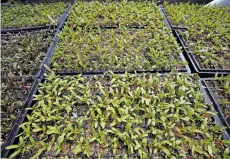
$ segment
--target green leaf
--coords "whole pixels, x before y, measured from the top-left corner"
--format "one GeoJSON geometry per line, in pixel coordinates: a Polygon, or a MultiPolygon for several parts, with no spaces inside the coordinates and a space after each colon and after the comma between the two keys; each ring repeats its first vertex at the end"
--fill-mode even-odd
{"type": "Polygon", "coordinates": [[[18,150],[16,151],[12,154],[8,157],[10,158],[13,158],[21,152],[22,151],[18,150]]]}
{"type": "Polygon", "coordinates": [[[36,132],[42,131],[42,129],[34,129],[31,131],[36,132]]]}
{"type": "Polygon", "coordinates": [[[199,147],[196,147],[195,151],[199,153],[199,154],[203,154],[203,150],[199,147]]]}
{"type": "Polygon", "coordinates": [[[88,141],[91,142],[92,142],[96,140],[98,138],[94,136],[95,137],[93,137],[88,141]]]}
{"type": "Polygon", "coordinates": [[[61,147],[58,147],[58,151],[57,149],[56,154],[57,156],[61,151],[61,147]]]}
{"type": "Polygon", "coordinates": [[[116,114],[115,109],[112,107],[107,107],[106,110],[107,111],[111,110],[113,114],[116,114]]]}
{"type": "Polygon", "coordinates": [[[116,125],[117,124],[115,119],[110,125],[112,127],[116,125]]]}
{"type": "Polygon", "coordinates": [[[169,150],[165,147],[161,146],[163,147],[161,147],[164,153],[168,156],[172,155],[171,154],[169,150]]]}
{"type": "Polygon", "coordinates": [[[98,108],[96,109],[99,115],[101,116],[102,115],[102,111],[98,108]]]}
{"type": "Polygon", "coordinates": [[[196,148],[194,144],[192,147],[192,155],[194,155],[195,148],[196,148]]]}
{"type": "Polygon", "coordinates": [[[49,131],[48,129],[47,132],[47,134],[61,134],[61,132],[56,128],[58,127],[54,127],[48,126],[49,131]]]}
{"type": "Polygon", "coordinates": [[[7,146],[5,149],[9,150],[10,149],[15,149],[21,147],[18,145],[9,145],[11,146],[7,146]]]}
{"type": "Polygon", "coordinates": [[[223,140],[223,143],[226,145],[230,145],[230,140],[223,140]]]}
{"type": "Polygon", "coordinates": [[[101,126],[103,130],[105,128],[105,124],[107,124],[103,121],[101,121],[101,126]]]}
{"type": "Polygon", "coordinates": [[[42,130],[42,129],[38,124],[34,123],[32,123],[32,126],[36,129],[33,129],[33,132],[37,132],[42,130]]]}
{"type": "Polygon", "coordinates": [[[224,152],[224,159],[229,159],[229,148],[226,148],[224,152]]]}
{"type": "Polygon", "coordinates": [[[22,136],[19,137],[20,144],[25,144],[24,139],[23,140],[22,136]]]}
{"type": "Polygon", "coordinates": [[[81,153],[82,149],[80,144],[78,144],[74,150],[75,151],[73,151],[76,156],[80,151],[81,153]]]}
{"type": "Polygon", "coordinates": [[[58,145],[61,145],[63,143],[65,135],[67,134],[63,133],[62,135],[58,137],[58,145]]]}
{"type": "Polygon", "coordinates": [[[212,148],[209,144],[208,146],[208,151],[211,156],[212,154],[212,148]]]}
{"type": "Polygon", "coordinates": [[[136,145],[134,149],[137,150],[141,147],[141,146],[137,140],[135,140],[136,145]]]}

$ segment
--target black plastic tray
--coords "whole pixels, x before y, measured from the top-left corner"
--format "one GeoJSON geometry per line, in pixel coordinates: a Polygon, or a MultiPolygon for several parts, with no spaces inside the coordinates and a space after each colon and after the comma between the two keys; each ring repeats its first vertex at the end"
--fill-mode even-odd
{"type": "Polygon", "coordinates": [[[53,39],[52,38],[52,42],[50,46],[44,59],[39,68],[39,72],[38,70],[36,77],[40,79],[42,79],[44,76],[45,71],[46,73],[46,69],[45,65],[49,66],[50,65],[50,61],[52,57],[55,50],[57,44],[59,40],[58,35],[58,34],[62,29],[64,25],[64,24],[66,21],[68,14],[69,11],[72,5],[73,4],[69,4],[67,8],[60,18],[59,22],[58,23],[58,28],[53,39]]]}
{"type": "MultiPolygon", "coordinates": [[[[205,101],[210,105],[211,111],[216,112],[215,105],[213,101],[212,96],[209,95],[207,89],[207,88],[203,79],[200,79],[201,85],[201,90],[205,98],[205,101]]],[[[222,131],[222,136],[224,140],[230,140],[230,129],[228,128],[226,128],[225,131],[222,131]]],[[[214,116],[215,123],[219,124],[222,127],[226,126],[224,125],[222,121],[218,114],[214,116]]],[[[228,155],[230,155],[230,145],[228,145],[228,155]]]]}
{"type": "Polygon", "coordinates": [[[15,33],[23,32],[38,31],[44,29],[55,29],[58,27],[54,25],[47,25],[45,26],[41,26],[27,27],[23,27],[11,29],[1,29],[1,34],[12,33],[17,34],[15,33]]]}
{"type": "MultiPolygon", "coordinates": [[[[60,30],[58,30],[49,49],[47,56],[47,57],[43,63],[42,63],[39,77],[42,78],[45,72],[47,72],[46,68],[42,66],[45,64],[52,69],[52,67],[50,61],[55,51],[57,45],[59,41],[59,39],[57,35],[62,29],[62,27],[60,27],[60,30]]],[[[80,74],[91,75],[102,74],[105,72],[99,71],[91,71],[85,72],[79,71],[73,71],[71,72],[55,72],[56,74],[63,75],[75,75],[80,74]]],[[[132,73],[153,73],[158,73],[156,72],[163,73],[168,73],[172,71],[170,70],[153,70],[155,71],[148,70],[144,71],[138,70],[134,70],[136,71],[114,71],[115,74],[124,74],[125,72],[132,73]]],[[[186,73],[191,73],[191,71],[188,65],[187,65],[183,68],[175,71],[186,73]]],[[[100,28],[103,29],[116,29],[119,27],[109,26],[103,26],[99,27],[94,27],[94,29],[100,28]]],[[[181,54],[180,52],[179,56],[182,61],[183,62],[187,62],[182,52],[181,54]]],[[[144,26],[130,26],[127,28],[144,29],[144,26]]],[[[63,24],[67,19],[67,13],[64,22],[64,17],[63,20],[63,24]]],[[[83,26],[82,28],[84,28],[83,26]]],[[[86,27],[85,29],[87,29],[86,27]]]]}
{"type": "Polygon", "coordinates": [[[212,102],[215,109],[218,113],[218,115],[220,119],[224,126],[227,126],[228,129],[227,130],[230,135],[230,125],[227,121],[225,115],[223,113],[222,109],[219,104],[215,97],[213,95],[206,81],[213,81],[213,79],[211,78],[203,78],[202,80],[203,86],[204,86],[207,93],[207,94],[211,100],[211,102],[212,102]]]}
{"type": "MultiPolygon", "coordinates": [[[[2,156],[0,157],[9,157],[13,152],[14,154],[14,150],[6,150],[4,149],[5,147],[13,144],[17,144],[19,141],[18,137],[15,137],[22,132],[22,128],[19,127],[22,123],[27,121],[26,116],[27,114],[31,114],[32,112],[32,110],[28,110],[24,109],[21,113],[20,117],[14,125],[13,129],[11,133],[8,137],[7,143],[5,143],[4,147],[2,150],[1,154],[2,156]]],[[[26,107],[33,107],[36,103],[36,101],[33,101],[33,95],[38,94],[39,94],[38,89],[39,85],[45,81],[44,77],[41,81],[41,79],[37,79],[33,86],[33,90],[32,88],[30,95],[29,94],[28,99],[25,104],[26,107]]],[[[211,106],[212,106],[212,99],[210,99],[210,97],[207,93],[205,85],[204,87],[204,82],[202,79],[201,82],[202,88],[201,86],[201,91],[203,94],[206,102],[211,106]]],[[[219,124],[222,128],[223,126],[223,125],[218,115],[213,116],[214,124],[219,124]]],[[[230,139],[229,132],[225,131],[222,131],[222,135],[223,139],[228,140],[230,139]]],[[[103,157],[105,158],[110,158],[115,156],[109,154],[105,156],[103,157]]],[[[138,153],[130,156],[134,157],[138,157],[138,153]]],[[[211,111],[215,111],[216,110],[212,107],[210,107],[211,111]]],[[[96,154],[93,158],[97,158],[96,154]]],[[[230,146],[228,146],[228,147],[230,151],[230,146]]],[[[122,158],[122,153],[121,156],[122,158]]],[[[87,76],[86,74],[85,76],[87,76]]],[[[81,114],[80,116],[82,116],[81,114]]],[[[152,157],[154,157],[153,155],[152,157]]],[[[162,157],[164,157],[163,155],[162,157]]]]}

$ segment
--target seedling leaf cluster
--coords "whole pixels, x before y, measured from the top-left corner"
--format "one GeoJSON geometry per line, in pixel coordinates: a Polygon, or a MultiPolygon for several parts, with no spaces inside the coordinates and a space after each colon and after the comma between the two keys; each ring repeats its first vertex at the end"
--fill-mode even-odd
{"type": "Polygon", "coordinates": [[[46,76],[47,80],[42,84],[39,90],[40,94],[35,96],[37,103],[32,109],[33,111],[31,115],[27,115],[28,120],[21,125],[23,131],[19,136],[19,144],[9,146],[8,149],[16,149],[12,157],[20,153],[23,157],[30,158],[42,157],[47,158],[112,158],[186,158],[227,158],[225,147],[230,142],[227,140],[222,140],[221,135],[222,128],[213,121],[214,112],[208,111],[209,105],[207,105],[201,92],[198,77],[194,75],[182,74],[154,75],[148,74],[136,75],[126,74],[119,76],[112,73],[108,73],[100,77],[95,76],[93,77],[71,76],[59,77],[53,74],[46,76]],[[84,105],[90,108],[85,115],[79,116],[80,112],[79,105],[84,105]]]}

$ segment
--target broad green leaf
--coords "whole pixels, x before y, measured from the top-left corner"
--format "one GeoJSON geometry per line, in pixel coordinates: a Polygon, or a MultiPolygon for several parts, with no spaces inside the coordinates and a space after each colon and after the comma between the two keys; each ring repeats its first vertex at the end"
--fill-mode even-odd
{"type": "Polygon", "coordinates": [[[212,154],[212,148],[209,144],[208,146],[208,151],[211,156],[212,154]]]}
{"type": "Polygon", "coordinates": [[[75,151],[73,151],[76,156],[80,151],[81,153],[82,149],[80,144],[78,144],[74,150],[75,151]]]}
{"type": "Polygon", "coordinates": [[[5,149],[9,150],[10,149],[15,149],[21,147],[18,145],[9,145],[11,146],[7,146],[5,149]]]}
{"type": "Polygon", "coordinates": [[[224,159],[229,159],[229,148],[226,148],[224,152],[224,159]]]}
{"type": "Polygon", "coordinates": [[[137,150],[141,147],[140,143],[136,140],[135,141],[136,145],[134,149],[137,150]]]}
{"type": "Polygon", "coordinates": [[[105,128],[105,124],[107,124],[103,121],[101,121],[101,126],[103,130],[105,128]]]}
{"type": "Polygon", "coordinates": [[[92,142],[96,140],[98,138],[94,136],[95,137],[93,137],[88,141],[91,142],[92,142]]]}
{"type": "Polygon", "coordinates": [[[226,145],[230,145],[230,140],[223,140],[223,143],[226,145]]]}
{"type": "Polygon", "coordinates": [[[22,152],[19,150],[16,151],[12,154],[9,156],[9,158],[13,158],[20,153],[22,152]]]}
{"type": "Polygon", "coordinates": [[[171,154],[169,150],[165,147],[161,146],[163,147],[161,147],[163,152],[168,156],[172,155],[171,154]]]}
{"type": "Polygon", "coordinates": [[[65,133],[62,134],[62,135],[58,137],[58,145],[61,145],[63,143],[65,135],[65,133]]]}
{"type": "Polygon", "coordinates": [[[19,137],[20,144],[25,144],[24,139],[23,140],[22,136],[19,137]]]}

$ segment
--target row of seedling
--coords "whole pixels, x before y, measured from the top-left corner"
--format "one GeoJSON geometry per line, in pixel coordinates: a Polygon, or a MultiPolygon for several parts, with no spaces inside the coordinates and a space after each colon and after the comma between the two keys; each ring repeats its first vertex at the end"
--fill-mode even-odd
{"type": "Polygon", "coordinates": [[[154,26],[143,29],[132,29],[128,28],[116,29],[97,29],[93,28],[89,29],[83,29],[79,27],[75,30],[65,27],[59,35],[60,40],[51,61],[52,65],[54,71],[59,72],[102,72],[111,70],[114,71],[133,71],[137,70],[144,71],[171,71],[186,70],[185,66],[186,62],[181,59],[179,55],[181,51],[180,47],[177,43],[171,32],[161,23],[161,29],[153,27],[154,26]]]}

